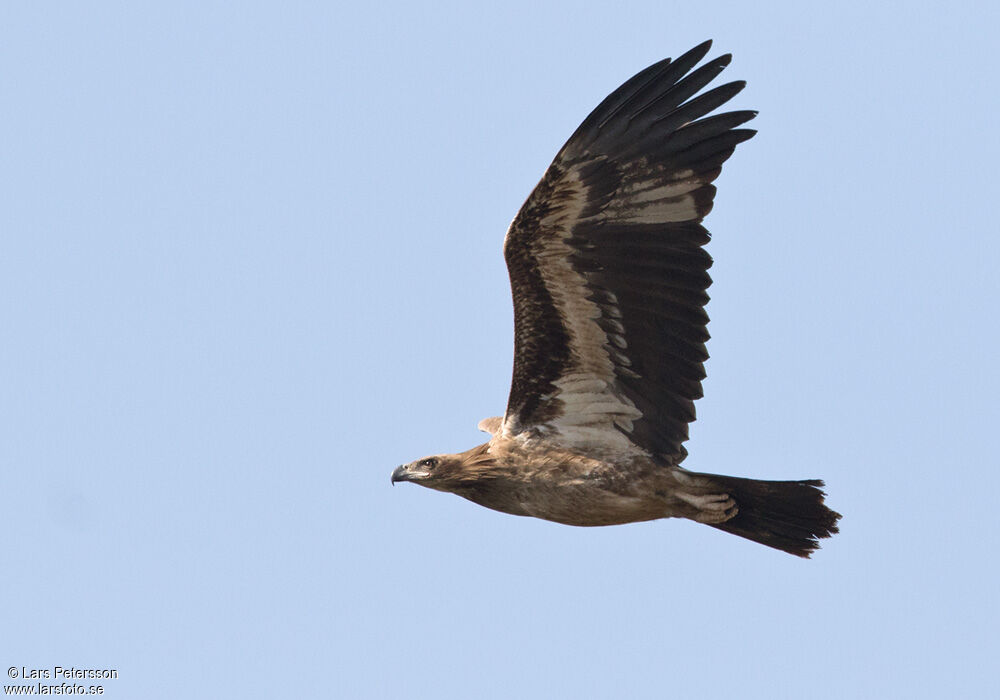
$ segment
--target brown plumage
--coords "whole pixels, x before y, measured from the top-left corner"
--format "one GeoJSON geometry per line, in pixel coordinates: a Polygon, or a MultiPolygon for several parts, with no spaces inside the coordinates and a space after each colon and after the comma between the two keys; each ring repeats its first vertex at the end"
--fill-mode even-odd
{"type": "Polygon", "coordinates": [[[822,481],[764,481],[690,472],[680,467],[704,372],[710,257],[703,247],[710,238],[701,222],[712,206],[717,175],[738,144],[754,136],[754,130],[737,128],[757,114],[745,110],[706,116],[744,88],[744,82],[732,82],[698,94],[731,60],[727,54],[694,69],[711,47],[708,41],[673,61],[666,59],[640,72],[599,104],[562,148],[508,229],[504,247],[514,301],[515,347],[511,390],[505,417],[486,419],[479,424],[492,440],[462,453],[425,458],[395,469],[391,481],[408,481],[456,494],[494,510],[581,526],[607,525],[682,516],[805,558],[836,530],[839,515],[823,505],[822,481]]]}

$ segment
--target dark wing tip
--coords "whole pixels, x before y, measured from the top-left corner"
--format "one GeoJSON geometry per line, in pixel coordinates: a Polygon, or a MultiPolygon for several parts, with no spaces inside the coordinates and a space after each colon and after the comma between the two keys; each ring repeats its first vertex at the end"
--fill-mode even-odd
{"type": "Polygon", "coordinates": [[[758,110],[739,110],[727,113],[727,115],[732,121],[732,126],[734,127],[745,123],[755,118],[758,114],[758,110]]]}
{"type": "Polygon", "coordinates": [[[693,60],[695,64],[704,57],[712,47],[713,43],[713,39],[707,39],[686,52],[678,58],[678,62],[689,60],[693,60]]]}
{"type": "Polygon", "coordinates": [[[719,87],[730,88],[732,91],[732,96],[734,96],[740,92],[745,88],[747,84],[747,80],[736,80],[719,87]]]}
{"type": "MultiPolygon", "coordinates": [[[[605,98],[586,118],[566,143],[560,153],[572,151],[574,145],[581,146],[594,140],[598,132],[625,113],[628,117],[627,121],[643,110],[643,104],[650,99],[655,99],[684,79],[707,54],[714,43],[709,38],[675,59],[665,58],[649,66],[633,76],[605,98]]],[[[726,54],[711,61],[696,71],[697,76],[707,78],[704,82],[708,82],[731,62],[732,54],[726,54]]],[[[695,85],[694,91],[700,90],[701,85],[695,85]]]]}

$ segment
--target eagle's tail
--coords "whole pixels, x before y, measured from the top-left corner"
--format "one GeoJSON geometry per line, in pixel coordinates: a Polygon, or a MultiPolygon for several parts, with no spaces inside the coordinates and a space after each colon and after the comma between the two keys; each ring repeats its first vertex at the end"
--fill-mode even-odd
{"type": "Polygon", "coordinates": [[[787,481],[767,481],[716,475],[707,475],[737,501],[738,513],[728,521],[711,525],[716,528],[807,559],[819,546],[819,539],[826,538],[838,532],[837,522],[841,516],[824,504],[823,480],[787,481]]]}

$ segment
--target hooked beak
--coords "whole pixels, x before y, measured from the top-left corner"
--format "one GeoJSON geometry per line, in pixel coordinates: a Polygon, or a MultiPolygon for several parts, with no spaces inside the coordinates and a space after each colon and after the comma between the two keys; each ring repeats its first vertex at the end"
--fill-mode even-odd
{"type": "Polygon", "coordinates": [[[429,472],[413,468],[412,464],[398,466],[393,472],[391,476],[391,483],[394,484],[399,481],[404,481],[417,482],[424,478],[429,476],[429,472]]]}
{"type": "Polygon", "coordinates": [[[401,465],[392,472],[391,479],[391,484],[402,481],[418,482],[431,475],[428,471],[415,468],[413,462],[412,464],[401,465]]]}

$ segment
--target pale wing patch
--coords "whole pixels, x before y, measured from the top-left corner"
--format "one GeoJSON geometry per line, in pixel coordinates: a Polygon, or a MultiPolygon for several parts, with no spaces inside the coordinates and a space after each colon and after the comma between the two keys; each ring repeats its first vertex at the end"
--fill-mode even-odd
{"type": "Polygon", "coordinates": [[[698,218],[698,207],[695,199],[690,194],[679,197],[632,206],[615,217],[616,221],[631,224],[660,224],[689,221],[698,218]]]}
{"type": "Polygon", "coordinates": [[[640,204],[678,197],[701,187],[705,184],[703,178],[694,176],[693,170],[685,170],[675,174],[672,180],[666,184],[661,184],[661,180],[657,178],[651,178],[644,173],[642,177],[633,177],[624,182],[618,193],[633,204],[640,204]]]}
{"type": "Polygon", "coordinates": [[[666,184],[661,184],[663,176],[652,172],[662,173],[663,168],[650,168],[644,161],[640,161],[634,171],[626,177],[613,200],[615,204],[604,213],[607,218],[618,222],[632,224],[661,224],[688,221],[699,218],[698,205],[691,193],[704,185],[704,181],[690,170],[679,172],[666,184]]]}

